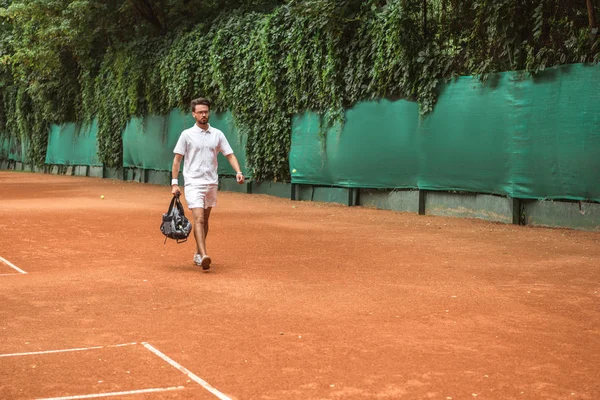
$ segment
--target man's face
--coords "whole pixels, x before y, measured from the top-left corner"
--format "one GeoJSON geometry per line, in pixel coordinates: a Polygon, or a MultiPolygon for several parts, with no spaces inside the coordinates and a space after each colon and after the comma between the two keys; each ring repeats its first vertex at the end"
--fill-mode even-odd
{"type": "Polygon", "coordinates": [[[210,114],[209,106],[205,105],[196,105],[195,108],[195,112],[194,110],[193,115],[197,123],[202,125],[207,124],[209,120],[210,114]]]}

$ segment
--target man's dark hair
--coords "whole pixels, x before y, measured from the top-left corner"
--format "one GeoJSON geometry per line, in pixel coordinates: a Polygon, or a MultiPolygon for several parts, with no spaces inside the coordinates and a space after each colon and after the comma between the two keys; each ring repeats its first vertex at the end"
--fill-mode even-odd
{"type": "Polygon", "coordinates": [[[209,100],[205,98],[198,98],[191,101],[191,111],[194,112],[195,112],[195,106],[198,105],[206,105],[209,107],[209,111],[210,109],[211,104],[209,100]]]}

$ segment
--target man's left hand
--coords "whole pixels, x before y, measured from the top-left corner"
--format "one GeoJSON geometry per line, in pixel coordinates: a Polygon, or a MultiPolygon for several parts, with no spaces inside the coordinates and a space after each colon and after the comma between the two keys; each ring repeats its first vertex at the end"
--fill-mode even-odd
{"type": "Polygon", "coordinates": [[[236,179],[238,184],[243,184],[245,182],[245,178],[241,171],[236,174],[236,179]]]}

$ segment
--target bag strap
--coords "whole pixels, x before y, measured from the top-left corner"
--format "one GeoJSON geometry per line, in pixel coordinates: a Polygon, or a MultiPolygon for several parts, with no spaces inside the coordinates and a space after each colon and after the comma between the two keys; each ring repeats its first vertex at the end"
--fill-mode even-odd
{"type": "Polygon", "coordinates": [[[172,200],[171,201],[168,209],[167,214],[170,214],[176,202],[179,202],[178,195],[174,195],[172,200]]]}
{"type": "MultiPolygon", "coordinates": [[[[179,211],[181,216],[185,216],[184,208],[179,198],[179,195],[176,195],[174,201],[175,199],[175,203],[179,211]]],[[[170,213],[170,210],[169,211],[170,213]]]]}

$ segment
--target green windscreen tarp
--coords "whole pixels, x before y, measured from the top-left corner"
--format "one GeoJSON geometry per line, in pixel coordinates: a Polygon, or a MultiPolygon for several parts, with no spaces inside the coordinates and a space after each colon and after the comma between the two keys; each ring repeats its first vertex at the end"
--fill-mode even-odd
{"type": "Polygon", "coordinates": [[[24,162],[24,154],[27,154],[28,146],[28,140],[23,141],[13,138],[3,137],[5,138],[0,138],[0,160],[8,160],[20,162],[24,162]]]}
{"type": "MultiPolygon", "coordinates": [[[[238,161],[243,172],[246,177],[251,177],[251,171],[247,170],[246,163],[246,156],[245,152],[246,144],[246,137],[241,135],[235,124],[232,114],[228,112],[217,114],[218,119],[211,115],[210,123],[224,133],[238,161]]],[[[219,175],[235,175],[235,172],[226,157],[219,153],[218,158],[219,167],[218,170],[219,175]]]]}
{"type": "Polygon", "coordinates": [[[0,161],[9,159],[10,140],[11,139],[7,138],[0,137],[0,161]]]}
{"type": "Polygon", "coordinates": [[[515,104],[514,111],[515,128],[513,152],[516,156],[513,165],[514,192],[524,198],[562,198],[578,200],[589,199],[600,201],[600,66],[569,65],[557,69],[553,69],[541,74],[533,80],[514,79],[512,88],[512,100],[515,104]]]}
{"type": "Polygon", "coordinates": [[[442,86],[434,112],[423,119],[419,118],[417,104],[403,100],[395,101],[364,102],[347,111],[344,129],[329,129],[324,147],[319,137],[318,117],[310,112],[293,119],[290,164],[293,183],[372,188],[416,188],[432,190],[453,190],[508,195],[519,198],[589,200],[600,201],[600,66],[570,65],[543,72],[532,78],[513,72],[493,75],[484,85],[474,77],[463,77],[442,86]]]}
{"type": "Polygon", "coordinates": [[[47,149],[45,163],[52,165],[78,165],[101,166],[98,157],[97,132],[97,122],[93,121],[89,126],[83,126],[78,124],[72,123],[51,126],[47,149]]]}
{"type": "Polygon", "coordinates": [[[122,135],[123,145],[123,166],[164,171],[171,170],[173,158],[173,149],[181,132],[187,124],[186,116],[182,114],[177,110],[173,110],[168,116],[150,116],[143,118],[134,118],[129,121],[122,135]]]}
{"type": "MultiPolygon", "coordinates": [[[[17,145],[16,140],[11,138],[5,137],[0,137],[0,160],[15,160],[15,152],[17,145]]],[[[20,154],[19,155],[19,159],[15,161],[21,161],[20,154]]],[[[20,151],[20,146],[19,149],[20,151]]]]}
{"type": "Polygon", "coordinates": [[[416,149],[416,138],[414,134],[418,121],[418,105],[410,102],[398,102],[392,103],[385,100],[379,103],[361,103],[346,113],[346,123],[342,130],[338,127],[332,128],[327,134],[324,149],[322,141],[318,138],[320,126],[318,116],[309,112],[294,118],[292,124],[292,143],[290,155],[290,165],[293,183],[319,184],[369,188],[407,187],[416,187],[418,178],[419,160],[416,149]]]}
{"type": "Polygon", "coordinates": [[[509,94],[503,92],[511,87],[511,74],[501,74],[494,77],[494,81],[484,85],[475,77],[462,77],[450,84],[442,85],[438,101],[432,114],[421,120],[413,134],[417,139],[417,146],[415,150],[419,157],[418,187],[422,189],[435,190],[463,190],[467,191],[502,194],[512,194],[511,171],[513,136],[512,130],[515,123],[512,110],[514,106],[509,94]]]}
{"type": "Polygon", "coordinates": [[[12,143],[15,145],[11,148],[11,152],[9,154],[9,158],[14,160],[24,162],[22,163],[31,162],[28,158],[29,146],[29,139],[25,138],[20,140],[14,140],[12,143]]]}
{"type": "MultiPolygon", "coordinates": [[[[173,150],[182,131],[191,127],[195,122],[190,113],[174,109],[167,117],[153,116],[142,118],[134,118],[128,124],[123,134],[123,167],[132,167],[165,171],[171,171],[174,154],[173,150]]],[[[210,120],[210,125],[223,131],[236,155],[245,174],[245,140],[240,139],[230,112],[226,113],[212,114],[210,120]]],[[[235,174],[225,157],[219,154],[219,174],[235,174]]]]}

